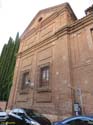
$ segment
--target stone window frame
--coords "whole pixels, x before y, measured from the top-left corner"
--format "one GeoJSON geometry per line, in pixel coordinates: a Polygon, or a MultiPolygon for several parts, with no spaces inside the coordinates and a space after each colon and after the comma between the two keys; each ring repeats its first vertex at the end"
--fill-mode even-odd
{"type": "Polygon", "coordinates": [[[22,87],[23,83],[22,84],[23,80],[23,75],[28,72],[29,73],[29,77],[31,81],[30,74],[30,69],[26,69],[28,70],[21,71],[20,76],[20,94],[28,94],[29,90],[28,92],[29,87],[29,83],[28,85],[24,85],[24,87],[22,87]]]}
{"type": "Polygon", "coordinates": [[[48,63],[42,64],[38,66],[37,77],[37,92],[47,92],[51,91],[51,83],[52,77],[51,68],[52,70],[51,63],[49,61],[48,63]],[[40,76],[41,72],[40,74],[41,67],[42,68],[46,67],[49,66],[49,81],[47,85],[45,86],[41,86],[40,83],[40,76]]]}
{"type": "Polygon", "coordinates": [[[49,79],[50,75],[50,68],[48,64],[47,66],[41,67],[40,70],[40,76],[38,77],[40,77],[39,81],[39,85],[40,87],[47,86],[48,86],[49,82],[50,77],[49,79]],[[43,77],[44,77],[44,78],[43,79],[43,77]]]}

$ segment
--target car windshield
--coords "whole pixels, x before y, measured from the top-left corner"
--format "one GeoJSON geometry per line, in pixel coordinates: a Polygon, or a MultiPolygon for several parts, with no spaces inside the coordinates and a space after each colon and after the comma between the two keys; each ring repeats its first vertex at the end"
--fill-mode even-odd
{"type": "Polygon", "coordinates": [[[35,110],[28,109],[24,109],[27,115],[31,117],[41,117],[42,115],[35,110]]]}

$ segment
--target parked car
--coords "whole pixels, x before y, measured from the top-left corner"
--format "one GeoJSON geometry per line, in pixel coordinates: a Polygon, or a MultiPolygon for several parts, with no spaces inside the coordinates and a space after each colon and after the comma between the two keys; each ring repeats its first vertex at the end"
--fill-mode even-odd
{"type": "Polygon", "coordinates": [[[53,125],[93,125],[93,116],[74,116],[76,117],[71,117],[61,121],[54,122],[53,125]]]}
{"type": "Polygon", "coordinates": [[[7,125],[11,124],[20,125],[51,125],[50,119],[49,121],[46,117],[45,117],[39,113],[35,110],[31,109],[18,108],[14,109],[9,112],[7,120],[6,119],[7,125]]]}
{"type": "Polygon", "coordinates": [[[4,125],[6,121],[6,120],[8,117],[7,113],[3,111],[0,111],[0,125],[4,125]]]}

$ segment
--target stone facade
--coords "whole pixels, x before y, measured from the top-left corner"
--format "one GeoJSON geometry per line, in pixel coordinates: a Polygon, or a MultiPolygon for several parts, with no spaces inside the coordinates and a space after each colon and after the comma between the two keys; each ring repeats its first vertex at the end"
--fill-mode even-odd
{"type": "MultiPolygon", "coordinates": [[[[89,11],[87,15],[81,19],[77,19],[73,11],[68,3],[65,3],[60,5],[46,9],[40,11],[35,17],[24,32],[21,37],[19,52],[18,52],[15,70],[14,74],[13,85],[11,89],[11,92],[7,108],[17,107],[34,108],[38,110],[44,114],[52,120],[63,119],[61,118],[67,117],[73,114],[73,106],[75,102],[79,103],[82,109],[82,114],[89,114],[93,113],[93,56],[93,11],[89,11]],[[44,77],[47,76],[46,82],[42,82],[45,84],[40,84],[40,78],[46,69],[44,77]],[[23,83],[26,79],[30,79],[29,80],[28,84],[23,85],[23,83]]],[[[86,14],[87,12],[89,10],[86,10],[86,14]]]]}

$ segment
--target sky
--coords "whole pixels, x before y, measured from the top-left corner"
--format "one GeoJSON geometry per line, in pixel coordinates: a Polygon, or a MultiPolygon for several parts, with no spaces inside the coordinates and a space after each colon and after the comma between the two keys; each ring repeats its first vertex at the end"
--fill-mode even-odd
{"type": "Polygon", "coordinates": [[[14,39],[15,39],[16,34],[18,31],[20,35],[21,35],[31,21],[38,12],[40,10],[53,6],[64,3],[64,2],[68,2],[71,6],[74,12],[78,19],[79,19],[85,16],[85,12],[84,14],[85,9],[89,7],[89,6],[93,4],[93,0],[0,0],[0,54],[2,50],[4,44],[7,43],[10,36],[14,39]]]}

